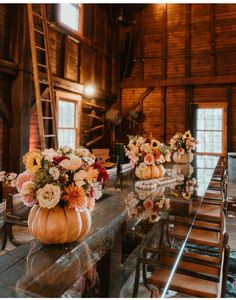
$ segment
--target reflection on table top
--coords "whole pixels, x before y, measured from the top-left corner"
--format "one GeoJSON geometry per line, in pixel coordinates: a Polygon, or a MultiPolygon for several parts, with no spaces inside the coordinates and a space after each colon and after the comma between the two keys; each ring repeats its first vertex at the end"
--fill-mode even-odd
{"type": "MultiPolygon", "coordinates": [[[[189,225],[186,229],[186,235],[200,203],[201,197],[206,189],[218,160],[218,158],[207,156],[197,156],[191,165],[181,165],[167,164],[165,168],[171,168],[184,175],[184,181],[161,187],[152,192],[135,190],[134,185],[136,179],[132,170],[118,176],[114,176],[104,188],[104,193],[102,198],[96,205],[92,216],[93,220],[91,231],[82,241],[78,241],[69,245],[55,246],[45,246],[38,242],[33,240],[0,257],[0,296],[5,297],[27,296],[37,297],[131,297],[133,285],[136,261],[144,246],[157,247],[171,243],[171,234],[172,226],[168,226],[168,231],[163,224],[167,221],[170,225],[183,216],[188,217],[189,225]],[[166,199],[170,199],[170,207],[165,206],[166,199]],[[143,203],[147,198],[146,205],[152,205],[146,209],[143,203]],[[151,209],[154,217],[149,217],[151,209]]],[[[178,241],[177,249],[181,250],[181,247],[185,241],[185,236],[178,241]]]]}

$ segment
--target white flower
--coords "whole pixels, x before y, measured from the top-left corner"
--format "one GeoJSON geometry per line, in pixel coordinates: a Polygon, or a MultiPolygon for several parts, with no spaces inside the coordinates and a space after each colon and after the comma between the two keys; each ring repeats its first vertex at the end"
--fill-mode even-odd
{"type": "Polygon", "coordinates": [[[140,146],[140,150],[145,152],[146,153],[151,153],[152,151],[151,145],[148,143],[144,143],[144,144],[140,146]]]}
{"type": "Polygon", "coordinates": [[[54,178],[52,179],[57,180],[59,177],[60,173],[58,168],[56,167],[52,167],[49,169],[49,174],[54,178]]]}
{"type": "Polygon", "coordinates": [[[65,159],[60,162],[60,167],[61,165],[64,169],[74,171],[78,169],[81,165],[82,163],[81,158],[75,155],[71,155],[70,158],[71,159],[65,159]]]}
{"type": "Polygon", "coordinates": [[[92,165],[95,161],[96,160],[91,157],[85,157],[87,156],[83,157],[83,159],[88,165],[92,165]]]}
{"type": "Polygon", "coordinates": [[[58,156],[58,153],[52,148],[48,149],[45,149],[42,153],[42,154],[45,158],[47,160],[51,162],[52,162],[54,157],[58,156]]]}
{"type": "Polygon", "coordinates": [[[139,137],[136,142],[136,143],[141,145],[145,143],[145,139],[143,137],[139,137]]]}
{"type": "Polygon", "coordinates": [[[90,153],[88,149],[81,147],[79,148],[77,148],[75,152],[78,156],[88,156],[90,153]]]}
{"type": "Polygon", "coordinates": [[[56,206],[60,200],[60,187],[55,185],[50,184],[46,184],[45,186],[37,191],[37,199],[39,202],[40,206],[46,208],[50,209],[56,206]]]}
{"type": "Polygon", "coordinates": [[[63,147],[62,146],[59,150],[59,153],[66,154],[67,154],[71,153],[72,149],[68,146],[67,145],[63,147]]]}
{"type": "Polygon", "coordinates": [[[5,171],[1,171],[0,174],[0,182],[4,181],[5,179],[6,172],[5,171]]]}
{"type": "Polygon", "coordinates": [[[77,180],[76,182],[75,180],[75,185],[79,188],[86,184],[87,183],[83,180],[77,180]]]}
{"type": "Polygon", "coordinates": [[[10,174],[9,172],[8,179],[8,180],[12,181],[10,180],[15,180],[17,176],[17,174],[12,172],[10,174]]]}
{"type": "Polygon", "coordinates": [[[30,194],[32,193],[35,188],[35,183],[31,181],[27,181],[23,183],[21,189],[21,194],[25,195],[30,194]]]}
{"type": "Polygon", "coordinates": [[[87,171],[83,170],[79,170],[81,171],[75,173],[73,179],[75,180],[73,181],[77,181],[84,180],[87,176],[87,171]]]}

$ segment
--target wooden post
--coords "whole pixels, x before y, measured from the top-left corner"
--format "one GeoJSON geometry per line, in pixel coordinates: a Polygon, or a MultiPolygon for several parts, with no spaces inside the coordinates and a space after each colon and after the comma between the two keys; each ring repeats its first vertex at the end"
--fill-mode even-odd
{"type": "Polygon", "coordinates": [[[191,49],[191,4],[187,4],[186,7],[186,19],[185,36],[185,77],[191,77],[191,57],[190,53],[191,49]]]}
{"type": "Polygon", "coordinates": [[[212,76],[216,76],[216,41],[215,24],[215,5],[213,4],[211,4],[210,26],[211,44],[211,74],[212,76]]]}
{"type": "MultiPolygon", "coordinates": [[[[162,27],[162,78],[164,81],[167,77],[167,4],[163,4],[163,8],[162,27]]],[[[162,115],[162,138],[164,141],[165,144],[166,142],[166,101],[167,87],[161,87],[161,95],[162,115]]]]}
{"type": "Polygon", "coordinates": [[[193,123],[192,125],[193,119],[192,101],[193,95],[193,87],[191,86],[187,86],[185,92],[185,130],[192,129],[193,127],[193,123]]]}
{"type": "Polygon", "coordinates": [[[19,74],[17,78],[12,82],[11,97],[13,117],[13,125],[10,131],[10,170],[17,172],[22,171],[23,168],[22,157],[29,149],[30,127],[30,111],[32,95],[32,78],[31,57],[29,43],[29,38],[26,5],[19,5],[19,22],[17,27],[22,29],[21,30],[15,43],[22,43],[19,49],[19,74]]]}

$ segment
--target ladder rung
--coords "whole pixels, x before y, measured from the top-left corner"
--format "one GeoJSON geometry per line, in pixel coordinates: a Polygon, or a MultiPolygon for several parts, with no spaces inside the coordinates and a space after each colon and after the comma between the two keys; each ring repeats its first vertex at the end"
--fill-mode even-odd
{"type": "Polygon", "coordinates": [[[103,123],[102,125],[99,125],[94,127],[87,130],[84,130],[84,133],[89,133],[102,128],[104,127],[103,123]]]}
{"type": "Polygon", "coordinates": [[[43,116],[42,119],[44,119],[51,120],[55,118],[51,117],[47,117],[43,116]]]}
{"type": "Polygon", "coordinates": [[[52,102],[50,101],[52,100],[48,99],[41,98],[41,101],[44,102],[52,102]]]}
{"type": "Polygon", "coordinates": [[[39,67],[48,68],[47,66],[39,63],[37,64],[39,67]]]}
{"type": "Polygon", "coordinates": [[[35,28],[34,27],[34,31],[42,35],[44,35],[46,34],[42,31],[35,28]]]}
{"type": "Polygon", "coordinates": [[[53,134],[47,134],[49,135],[45,135],[43,136],[47,138],[51,137],[55,137],[57,135],[53,134]]]}
{"type": "Polygon", "coordinates": [[[43,19],[43,16],[33,11],[32,10],[33,15],[37,16],[38,18],[43,19]]]}
{"type": "Polygon", "coordinates": [[[41,51],[44,51],[45,53],[46,49],[38,46],[36,46],[36,50],[37,49],[41,51]]]}
{"type": "Polygon", "coordinates": [[[100,117],[96,116],[97,115],[88,114],[87,116],[91,118],[94,118],[98,120],[104,120],[100,117]]]}

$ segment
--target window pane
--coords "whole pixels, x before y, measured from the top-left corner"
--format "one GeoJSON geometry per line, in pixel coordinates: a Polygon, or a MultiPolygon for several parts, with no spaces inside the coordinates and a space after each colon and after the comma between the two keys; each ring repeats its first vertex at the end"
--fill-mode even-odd
{"type": "Polygon", "coordinates": [[[74,149],[76,148],[76,134],[77,122],[76,103],[72,101],[59,100],[58,121],[58,138],[59,146],[66,146],[66,145],[74,149]]]}
{"type": "Polygon", "coordinates": [[[79,9],[77,5],[75,4],[64,3],[59,5],[60,13],[60,21],[71,28],[77,31],[78,31],[79,27],[79,9]]]}
{"type": "Polygon", "coordinates": [[[67,146],[71,147],[73,149],[77,148],[76,147],[76,130],[74,129],[59,129],[58,132],[58,137],[59,145],[60,147],[67,146]]]}
{"type": "Polygon", "coordinates": [[[59,110],[58,127],[61,128],[74,128],[75,124],[75,114],[76,104],[73,102],[65,101],[61,101],[60,99],[59,104],[59,110]]]}
{"type": "Polygon", "coordinates": [[[197,146],[197,150],[198,152],[221,153],[222,151],[222,117],[223,113],[222,109],[197,109],[197,141],[198,139],[199,143],[197,146]]]}

